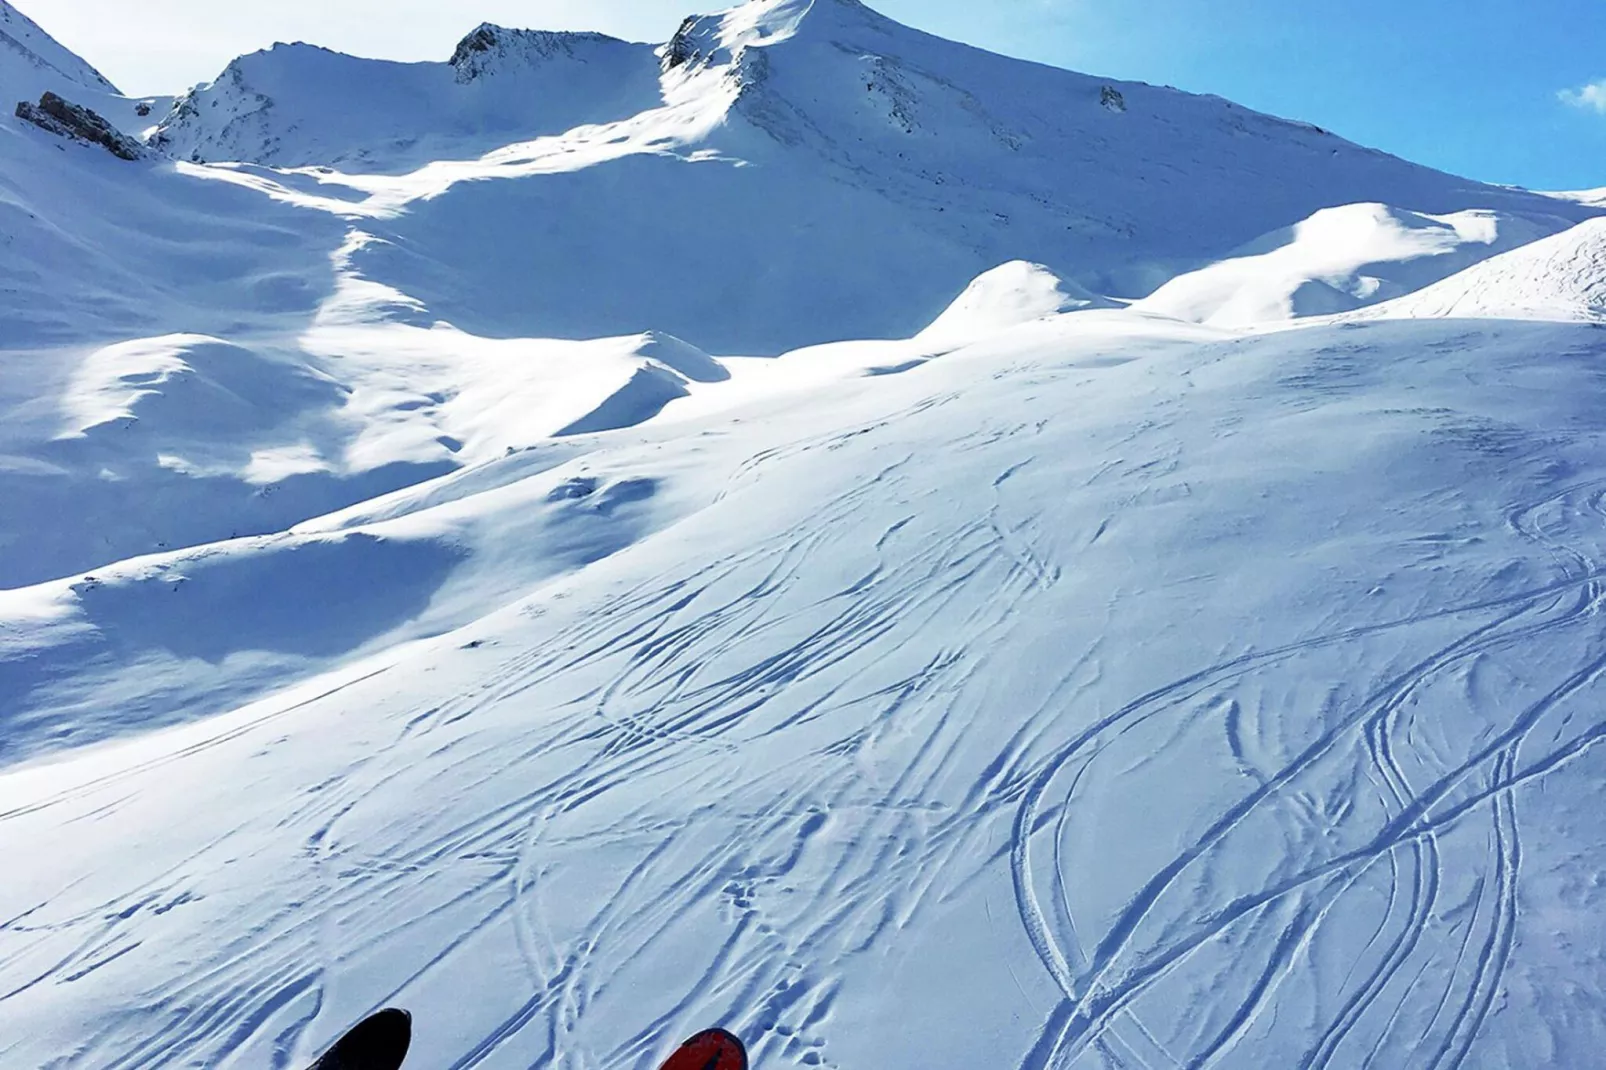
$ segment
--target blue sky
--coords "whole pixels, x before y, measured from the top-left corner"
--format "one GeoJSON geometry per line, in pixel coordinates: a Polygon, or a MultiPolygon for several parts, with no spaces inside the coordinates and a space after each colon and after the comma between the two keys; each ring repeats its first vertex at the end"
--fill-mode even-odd
{"type": "Polygon", "coordinates": [[[1350,138],[1425,163],[1482,179],[1551,189],[1606,187],[1606,0],[1185,0],[1025,0],[990,4],[993,13],[981,17],[945,0],[885,0],[884,9],[950,34],[960,28],[1002,50],[1080,69],[1220,94],[1248,106],[1316,123],[1350,138]]]}
{"type": "MultiPolygon", "coordinates": [[[[1365,144],[1483,180],[1550,189],[1606,187],[1606,0],[1148,0],[871,0],[872,5],[906,23],[992,49],[1093,73],[1216,93],[1255,108],[1316,123],[1365,144]]],[[[209,0],[14,0],[19,7],[133,93],[172,91],[215,75],[231,56],[281,40],[307,40],[348,51],[403,59],[442,58],[462,33],[480,20],[546,28],[594,28],[640,40],[663,40],[690,8],[715,9],[722,3],[691,0],[278,0],[270,4],[209,0]]]]}

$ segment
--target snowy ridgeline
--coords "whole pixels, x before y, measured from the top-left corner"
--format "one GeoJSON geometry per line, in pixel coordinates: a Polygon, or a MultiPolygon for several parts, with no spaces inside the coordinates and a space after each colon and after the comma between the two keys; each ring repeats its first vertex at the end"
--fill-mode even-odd
{"type": "Polygon", "coordinates": [[[0,1066],[299,1068],[348,1023],[385,1003],[414,1010],[418,1066],[645,1068],[703,1025],[738,1030],[762,1067],[1507,1067],[1592,1065],[1605,1042],[1601,823],[1606,513],[1606,230],[1599,192],[1542,196],[1451,178],[1225,102],[1009,61],[895,26],[852,0],[764,0],[686,23],[664,47],[482,26],[444,64],[383,64],[297,44],[246,57],[178,101],[133,101],[0,0],[0,90],[22,101],[53,92],[147,143],[133,162],[21,119],[0,121],[0,848],[19,863],[0,884],[0,1066]]]}

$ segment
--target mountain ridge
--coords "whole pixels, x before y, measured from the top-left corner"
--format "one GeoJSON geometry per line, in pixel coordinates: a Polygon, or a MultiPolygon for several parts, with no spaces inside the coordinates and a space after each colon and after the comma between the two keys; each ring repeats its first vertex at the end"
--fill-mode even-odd
{"type": "Polygon", "coordinates": [[[0,57],[8,57],[0,66],[0,91],[8,95],[22,91],[22,80],[8,65],[27,64],[47,76],[56,85],[45,85],[38,89],[28,88],[25,92],[36,98],[43,88],[56,88],[62,81],[96,93],[121,95],[119,90],[103,75],[85,60],[63,46],[7,0],[0,0],[0,57]]]}
{"type": "Polygon", "coordinates": [[[1029,260],[1093,292],[1131,300],[1266,234],[1342,204],[1373,201],[1432,216],[1485,208],[1531,218],[1542,233],[1600,209],[1457,178],[1350,143],[1311,126],[1260,114],[1216,98],[1101,78],[992,54],[902,26],[854,0],[756,0],[721,14],[689,18],[662,47],[480,28],[453,53],[465,69],[510,49],[497,77],[469,77],[449,63],[401,65],[286,47],[235,60],[227,77],[195,91],[164,123],[157,139],[179,158],[332,169],[323,186],[351,185],[357,201],[384,202],[374,241],[356,255],[361,270],[416,298],[441,318],[479,335],[583,338],[661,329],[719,354],[770,354],[851,337],[906,337],[925,327],[972,279],[1003,262],[1029,260]],[[589,255],[597,247],[637,249],[623,260],[589,255]],[[898,278],[903,298],[889,303],[879,290],[898,278]],[[797,305],[808,291],[831,316],[797,305]],[[663,254],[696,262],[666,272],[663,254]]]}

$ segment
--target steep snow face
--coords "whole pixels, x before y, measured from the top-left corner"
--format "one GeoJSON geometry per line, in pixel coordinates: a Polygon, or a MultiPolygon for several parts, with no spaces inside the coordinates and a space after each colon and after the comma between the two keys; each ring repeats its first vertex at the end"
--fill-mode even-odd
{"type": "Polygon", "coordinates": [[[36,100],[47,88],[69,98],[86,96],[119,95],[117,88],[87,62],[57,42],[30,19],[5,0],[0,0],[0,102],[4,102],[4,114],[8,117],[15,102],[20,99],[36,100]]]}
{"type": "Polygon", "coordinates": [[[1422,318],[1482,318],[1568,320],[1606,322],[1606,220],[1591,220],[1556,235],[1483,262],[1445,280],[1368,312],[1376,316],[1422,318]]]}
{"type": "Polygon", "coordinates": [[[1565,227],[1565,221],[1509,216],[1481,209],[1447,216],[1430,216],[1375,204],[1359,204],[1322,211],[1294,227],[1263,238],[1237,256],[1174,279],[1136,307],[1143,311],[1229,328],[1271,324],[1300,317],[1343,312],[1410,293],[1491,256],[1528,243],[1565,227]]]}
{"type": "Polygon", "coordinates": [[[283,45],[233,61],[218,80],[185,95],[163,121],[152,143],[182,158],[194,160],[241,160],[289,167],[316,164],[382,172],[408,170],[438,159],[471,158],[507,144],[635,114],[658,103],[657,68],[651,49],[595,34],[569,34],[508,30],[485,24],[461,41],[450,63],[400,63],[355,58],[305,44],[283,45]]]}
{"type": "Polygon", "coordinates": [[[587,143],[545,149],[542,175],[503,167],[479,173],[512,181],[451,184],[377,231],[393,241],[367,249],[363,267],[475,333],[585,336],[621,329],[664,329],[719,353],[776,353],[840,337],[905,337],[923,328],[970,280],[999,263],[1026,259],[1100,294],[1141,296],[1176,273],[1328,207],[1371,196],[1408,208],[1439,212],[1486,208],[1535,217],[1534,233],[1555,229],[1544,217],[1581,218],[1589,209],[1523,193],[1477,187],[1221,101],[1089,78],[966,49],[898,26],[854,2],[751,3],[725,15],[690,20],[663,51],[667,99],[728,110],[726,121],[711,126],[652,121],[650,139],[622,129],[605,139],[635,145],[628,154],[598,160],[587,143]],[[597,257],[594,249],[622,247],[626,257],[597,257]]]}
{"type": "Polygon", "coordinates": [[[142,136],[153,127],[172,105],[172,97],[124,98],[114,85],[89,64],[48,35],[40,27],[5,0],[0,0],[0,128],[21,123],[12,115],[19,100],[36,103],[45,91],[53,92],[71,102],[89,108],[129,135],[142,136]]]}
{"type": "Polygon", "coordinates": [[[812,37],[822,40],[842,31],[891,23],[855,0],[750,0],[725,12],[709,16],[689,16],[663,52],[666,67],[722,65],[740,62],[746,49],[770,47],[796,38],[806,28],[812,37]]]}
{"type": "Polygon", "coordinates": [[[117,160],[102,148],[70,142],[22,122],[0,121],[0,232],[7,254],[0,257],[0,316],[7,350],[76,343],[102,345],[134,337],[182,332],[227,335],[306,320],[332,286],[330,251],[338,246],[346,227],[339,218],[274,201],[242,186],[194,177],[158,160],[133,163],[117,160]]]}
{"type": "Polygon", "coordinates": [[[1141,270],[1200,256],[1213,256],[1325,208],[1370,199],[1422,212],[1503,208],[1541,215],[1554,211],[1541,197],[1507,190],[1488,190],[1351,144],[1309,126],[1246,111],[1226,101],[1140,85],[1115,83],[985,53],[899,26],[854,0],[767,0],[741,6],[723,18],[717,36],[743,63],[746,89],[736,107],[742,116],[779,142],[802,147],[846,170],[874,176],[892,199],[953,211],[974,224],[983,196],[993,212],[991,228],[976,227],[983,240],[1031,242],[1010,228],[1041,231],[1043,241],[1063,246],[1072,237],[1097,251],[1078,269],[1063,258],[1038,258],[1031,247],[1016,250],[1103,291],[1131,295],[1160,281],[1141,270]],[[1253,234],[1240,228],[1268,223],[1253,234]]]}
{"type": "Polygon", "coordinates": [[[523,66],[561,58],[583,60],[587,54],[626,46],[625,42],[600,34],[511,29],[485,22],[460,41],[448,62],[455,69],[459,82],[468,82],[480,77],[506,74],[523,66]]]}

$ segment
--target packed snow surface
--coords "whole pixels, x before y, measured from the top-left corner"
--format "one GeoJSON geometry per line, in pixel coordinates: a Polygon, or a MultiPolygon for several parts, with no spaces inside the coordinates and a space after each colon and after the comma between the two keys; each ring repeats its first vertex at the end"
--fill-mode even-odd
{"type": "MultiPolygon", "coordinates": [[[[1009,61],[899,27],[852,0],[762,0],[686,22],[665,46],[480,26],[441,64],[389,64],[296,44],[245,57],[173,105],[139,162],[0,116],[0,857],[0,1066],[302,1068],[352,1021],[386,1004],[414,1011],[418,1067],[650,1069],[685,1035],[718,1023],[744,1036],[757,1067],[1587,1067],[1606,1046],[1606,834],[1598,818],[1606,733],[1606,225],[1596,196],[1525,194],[1442,175],[1225,102],[1009,61]]],[[[0,0],[0,89],[32,98],[49,88],[128,123],[134,103],[0,0]]]]}

